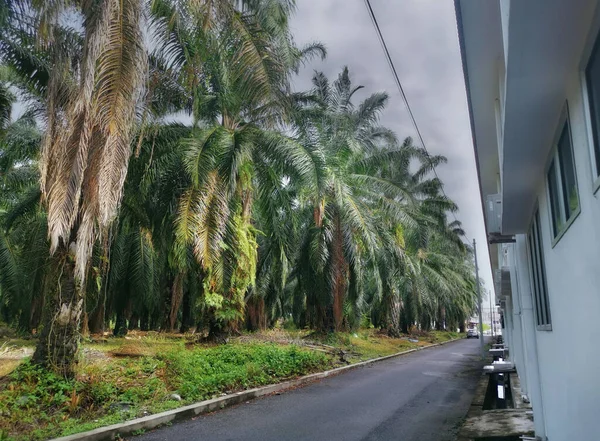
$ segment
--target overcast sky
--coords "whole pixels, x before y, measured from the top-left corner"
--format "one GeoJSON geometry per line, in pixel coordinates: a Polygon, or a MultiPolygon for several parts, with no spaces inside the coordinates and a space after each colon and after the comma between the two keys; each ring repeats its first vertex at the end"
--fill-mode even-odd
{"type": "MultiPolygon", "coordinates": [[[[468,238],[478,242],[480,274],[488,289],[493,289],[469,120],[455,18],[453,0],[370,0],[430,155],[444,154],[449,162],[436,170],[444,183],[446,194],[459,205],[458,219],[463,222],[468,238]]],[[[296,89],[301,90],[310,88],[310,79],[314,70],[322,71],[333,80],[346,64],[349,68],[353,83],[366,86],[360,99],[376,91],[387,91],[391,99],[382,121],[384,125],[394,130],[400,138],[411,136],[417,141],[413,128],[363,0],[297,0],[298,10],[291,24],[296,40],[300,45],[313,41],[321,41],[329,49],[326,61],[313,61],[295,81],[296,89]]]]}

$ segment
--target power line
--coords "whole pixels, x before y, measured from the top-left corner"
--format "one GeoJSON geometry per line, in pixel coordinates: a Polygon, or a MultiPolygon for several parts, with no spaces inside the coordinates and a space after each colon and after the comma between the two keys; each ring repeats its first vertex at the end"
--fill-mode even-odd
{"type": "MultiPolygon", "coordinates": [[[[369,0],[364,0],[372,22],[375,28],[387,60],[390,67],[403,100],[407,109],[416,134],[425,152],[427,158],[435,176],[438,181],[442,182],[438,175],[419,128],[406,95],[395,66],[392,59],[387,45],[373,9],[369,0]]],[[[442,185],[441,189],[445,198],[448,199],[448,198],[442,185]]],[[[459,222],[454,212],[451,212],[456,222],[459,222]]],[[[465,233],[465,237],[468,241],[468,238],[465,233]]]]}

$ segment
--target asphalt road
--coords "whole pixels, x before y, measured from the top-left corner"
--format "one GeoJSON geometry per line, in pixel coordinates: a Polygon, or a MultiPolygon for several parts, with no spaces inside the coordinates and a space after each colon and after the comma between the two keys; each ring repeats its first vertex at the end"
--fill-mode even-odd
{"type": "Polygon", "coordinates": [[[458,428],[469,407],[481,370],[481,364],[478,360],[479,340],[467,339],[394,358],[316,382],[304,387],[277,395],[260,398],[240,405],[156,430],[131,439],[135,441],[299,441],[375,441],[454,441],[458,428]]]}

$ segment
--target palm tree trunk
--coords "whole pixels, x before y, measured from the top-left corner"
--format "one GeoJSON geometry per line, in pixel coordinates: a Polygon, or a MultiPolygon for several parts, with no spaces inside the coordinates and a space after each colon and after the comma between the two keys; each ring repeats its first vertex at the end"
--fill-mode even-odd
{"type": "Polygon", "coordinates": [[[387,297],[388,321],[387,319],[388,335],[391,337],[400,337],[400,322],[401,304],[398,297],[392,291],[387,297]]]}
{"type": "Polygon", "coordinates": [[[150,329],[150,314],[147,308],[145,307],[146,306],[142,307],[142,313],[140,319],[140,330],[143,331],[149,331],[150,329]]]}
{"type": "Polygon", "coordinates": [[[107,301],[108,277],[110,266],[109,244],[110,242],[108,234],[103,240],[102,247],[103,252],[102,261],[100,268],[101,274],[101,292],[98,293],[99,298],[96,306],[90,315],[88,323],[91,334],[103,334],[105,330],[106,322],[105,324],[107,301]]]}
{"type": "Polygon", "coordinates": [[[330,333],[335,331],[335,318],[333,308],[333,304],[329,304],[324,308],[319,308],[320,326],[316,329],[319,329],[324,332],[330,333]]]}
{"type": "Polygon", "coordinates": [[[181,304],[183,297],[183,281],[185,277],[185,273],[178,273],[175,277],[171,289],[170,310],[168,320],[168,332],[174,333],[175,331],[178,314],[181,304]]]}
{"type": "Polygon", "coordinates": [[[131,294],[129,286],[125,286],[122,294],[117,296],[114,301],[115,303],[116,315],[115,326],[113,331],[113,335],[117,337],[123,337],[127,335],[128,329],[128,318],[130,317],[132,308],[132,303],[131,294]]]}
{"type": "Polygon", "coordinates": [[[417,315],[417,298],[418,294],[415,286],[413,286],[410,291],[406,295],[404,308],[402,308],[402,333],[410,333],[411,329],[416,321],[417,315]]]}
{"type": "Polygon", "coordinates": [[[267,319],[265,311],[265,302],[263,297],[259,296],[251,296],[246,305],[247,317],[247,326],[248,330],[253,331],[263,330],[267,328],[267,319]]]}
{"type": "Polygon", "coordinates": [[[422,312],[421,315],[420,323],[421,329],[425,331],[429,331],[431,330],[431,326],[432,320],[430,314],[426,312],[422,312]]]}
{"type": "Polygon", "coordinates": [[[43,289],[41,292],[34,294],[29,317],[28,331],[31,332],[35,329],[37,330],[39,326],[42,319],[42,315],[44,310],[44,294],[43,289]]]}
{"type": "Polygon", "coordinates": [[[113,331],[113,335],[117,337],[122,337],[126,335],[128,331],[126,315],[124,310],[120,308],[117,312],[116,316],[115,327],[113,331]]]}
{"type": "Polygon", "coordinates": [[[182,316],[180,329],[180,333],[185,333],[189,331],[193,325],[192,308],[192,295],[189,288],[184,291],[182,302],[182,316]]]}
{"type": "Polygon", "coordinates": [[[207,319],[208,325],[208,333],[207,340],[215,343],[224,344],[228,342],[230,331],[223,323],[216,318],[216,312],[212,307],[213,311],[209,311],[207,319]]]}
{"type": "Polygon", "coordinates": [[[89,328],[89,321],[88,314],[85,310],[85,306],[84,305],[84,310],[81,322],[81,335],[85,337],[85,338],[89,337],[90,333],[89,328]]]}
{"type": "Polygon", "coordinates": [[[333,310],[334,328],[336,332],[342,330],[343,326],[343,310],[346,294],[348,282],[348,265],[344,256],[343,243],[343,234],[341,226],[341,220],[338,213],[334,218],[335,227],[332,245],[332,283],[333,305],[333,310]]]}
{"type": "Polygon", "coordinates": [[[438,307],[436,321],[436,330],[441,331],[441,330],[445,330],[446,326],[445,325],[445,307],[440,305],[438,307]]]}
{"type": "Polygon", "coordinates": [[[128,329],[130,331],[134,330],[139,329],[139,320],[140,322],[139,315],[136,313],[132,313],[132,314],[129,320],[128,329]]]}
{"type": "Polygon", "coordinates": [[[52,287],[47,299],[47,303],[43,317],[42,331],[34,354],[32,359],[34,363],[41,365],[67,378],[72,378],[75,373],[75,364],[80,336],[79,331],[80,321],[83,310],[83,297],[81,291],[76,287],[75,276],[75,263],[73,257],[69,255],[67,247],[61,244],[57,250],[53,259],[54,263],[48,274],[57,275],[48,286],[52,287]]]}
{"type": "Polygon", "coordinates": [[[101,334],[104,332],[105,320],[105,299],[103,299],[101,303],[100,301],[94,310],[90,315],[88,321],[89,329],[90,334],[101,334]]]}

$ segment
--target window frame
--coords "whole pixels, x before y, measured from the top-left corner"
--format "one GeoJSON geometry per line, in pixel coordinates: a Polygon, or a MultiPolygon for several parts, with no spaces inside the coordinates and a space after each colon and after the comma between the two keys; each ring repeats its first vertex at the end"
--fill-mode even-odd
{"type": "Polygon", "coordinates": [[[552,319],[544,255],[543,239],[539,208],[536,206],[527,234],[527,249],[530,274],[530,284],[533,300],[533,306],[536,323],[536,329],[539,331],[552,331],[552,319]]]}
{"type": "Polygon", "coordinates": [[[552,146],[546,166],[544,174],[550,226],[550,230],[552,239],[551,244],[553,249],[556,246],[581,212],[581,200],[574,151],[571,123],[569,115],[568,103],[565,103],[554,136],[552,146]],[[567,219],[567,210],[565,206],[565,198],[563,180],[563,165],[560,159],[558,148],[560,139],[565,128],[565,124],[567,128],[573,166],[574,182],[577,193],[577,208],[571,212],[570,217],[567,219]],[[550,190],[549,173],[553,165],[558,193],[558,208],[562,226],[555,226],[554,221],[552,195],[550,190]]]}
{"type": "MultiPolygon", "coordinates": [[[[595,10],[592,24],[588,33],[587,39],[579,67],[580,88],[583,101],[584,113],[585,127],[588,143],[588,148],[592,181],[592,193],[597,196],[597,193],[600,188],[600,169],[598,168],[600,163],[600,145],[596,146],[596,142],[593,128],[594,124],[591,111],[592,107],[588,85],[587,70],[595,49],[599,50],[598,56],[600,56],[600,5],[598,5],[595,10]]],[[[598,127],[598,144],[600,144],[600,127],[598,127]]],[[[597,112],[600,113],[600,108],[597,112]]]]}

